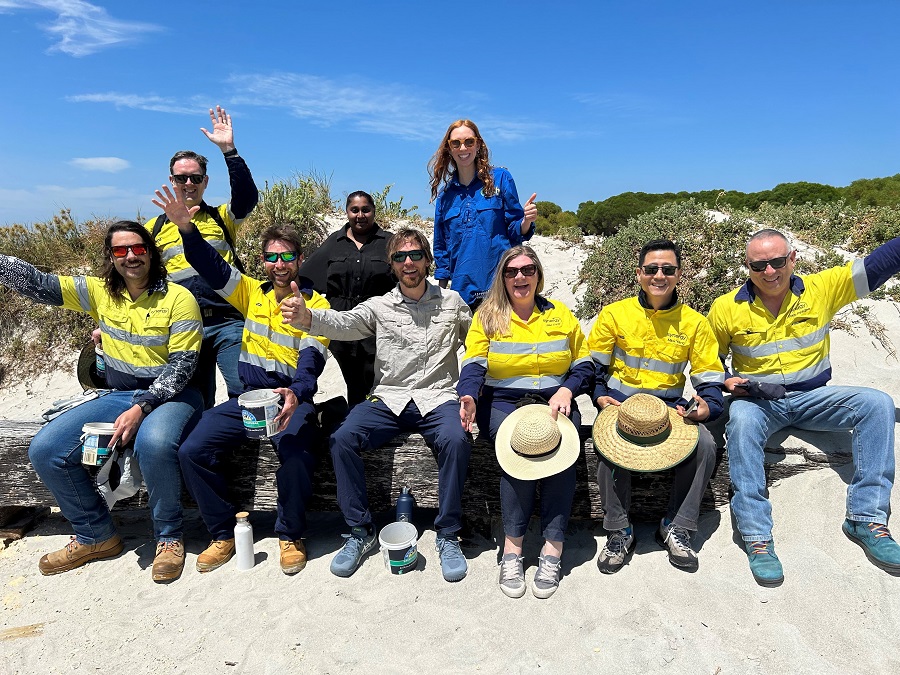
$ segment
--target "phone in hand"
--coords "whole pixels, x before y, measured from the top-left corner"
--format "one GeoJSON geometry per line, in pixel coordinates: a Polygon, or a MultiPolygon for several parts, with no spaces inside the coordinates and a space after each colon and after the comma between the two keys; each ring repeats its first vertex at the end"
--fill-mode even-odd
{"type": "Polygon", "coordinates": [[[689,414],[697,409],[699,404],[696,398],[692,398],[688,404],[688,405],[684,407],[684,414],[685,416],[689,414]]]}

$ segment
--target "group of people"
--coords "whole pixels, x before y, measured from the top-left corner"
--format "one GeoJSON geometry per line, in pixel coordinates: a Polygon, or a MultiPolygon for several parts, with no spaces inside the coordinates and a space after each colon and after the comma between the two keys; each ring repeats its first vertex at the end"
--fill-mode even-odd
{"type": "Polygon", "coordinates": [[[697,530],[702,497],[716,463],[716,444],[706,426],[730,407],[726,430],[734,512],[755,581],[771,587],[785,578],[774,548],[763,458],[767,436],[784,427],[851,431],[854,467],[843,530],[879,568],[900,574],[900,550],[887,528],[894,469],[894,401],[885,393],[861,387],[830,387],[829,322],[839,308],[879,287],[900,268],[900,239],[891,240],[861,260],[805,277],[793,275],[796,253],[783,233],[766,229],[754,234],[746,246],[747,282],[715,301],[707,318],[680,302],[681,249],[671,240],[648,241],[636,258],[637,295],[604,307],[586,337],[568,306],[542,295],[545,270],[528,241],[534,232],[536,193],[522,207],[510,172],[494,166],[477,126],[467,119],[450,124],[429,166],[436,205],[433,245],[414,227],[388,233],[377,224],[372,196],[360,191],[347,196],[347,223],[304,261],[301,235],[290,222],[270,226],[260,235],[266,280],[245,275],[233,249],[237,227],[259,198],[249,170],[235,148],[231,116],[217,106],[205,135],[224,153],[233,199],[217,208],[205,203],[207,158],[185,150],[171,158],[169,184],[156,191],[154,202],[165,213],[144,225],[123,220],[110,226],[105,243],[106,266],[99,277],[51,275],[15,258],[0,254],[0,283],[35,300],[88,313],[99,323],[109,391],[53,419],[34,437],[28,456],[75,531],[68,546],[40,558],[40,572],[54,575],[121,552],[124,545],[81,457],[82,426],[112,420],[113,443],[132,444],[146,484],[157,547],[151,577],[161,583],[179,578],[185,563],[180,495],[182,477],[213,539],[195,563],[201,573],[216,569],[234,557],[235,509],[222,461],[240,445],[244,432],[238,395],[254,389],[273,389],[283,400],[272,442],[278,456],[276,525],[282,571],[293,575],[306,565],[306,504],[313,491],[314,445],[322,440],[313,399],[330,350],[347,382],[349,413],[327,440],[335,472],[339,505],[350,532],[329,566],[335,576],[352,576],[377,541],[361,457],[404,431],[419,431],[437,459],[439,508],[434,524],[442,574],[451,583],[465,578],[468,566],[459,542],[464,488],[475,427],[493,441],[501,471],[500,496],[504,537],[498,585],[509,598],[527,592],[523,541],[538,495],[543,544],[531,585],[534,596],[548,599],[560,585],[565,534],[575,494],[575,466],[581,450],[579,396],[586,393],[599,411],[593,429],[606,540],[596,562],[607,575],[623,569],[636,546],[629,515],[632,471],[672,469],[671,498],[655,536],[676,568],[699,569],[690,534],[697,530]],[[223,372],[230,398],[214,407],[214,364],[223,372]],[[688,373],[694,394],[685,395],[688,373]]]}

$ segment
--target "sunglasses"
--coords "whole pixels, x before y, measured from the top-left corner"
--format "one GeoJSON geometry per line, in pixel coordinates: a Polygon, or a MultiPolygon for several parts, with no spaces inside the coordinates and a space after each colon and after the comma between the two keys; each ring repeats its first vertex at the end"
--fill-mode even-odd
{"type": "Polygon", "coordinates": [[[537,268],[536,264],[530,264],[520,267],[508,267],[504,268],[503,273],[504,278],[513,279],[521,272],[523,276],[528,277],[534,276],[537,272],[537,268]]]}
{"type": "Polygon", "coordinates": [[[399,252],[392,254],[391,260],[396,263],[403,263],[408,256],[413,261],[417,262],[422,260],[425,256],[425,251],[420,249],[416,250],[412,250],[399,252]]]}
{"type": "Polygon", "coordinates": [[[788,261],[789,255],[766,260],[754,261],[748,261],[747,265],[753,272],[765,272],[765,271],[769,265],[774,269],[780,269],[784,267],[788,261]]]}
{"type": "Polygon", "coordinates": [[[679,268],[673,265],[663,265],[651,264],[642,266],[641,268],[644,274],[650,276],[655,276],[660,269],[665,276],[674,276],[679,268]]]}
{"type": "Polygon", "coordinates": [[[191,184],[198,185],[202,183],[206,175],[198,174],[192,174],[190,175],[172,175],[171,177],[174,182],[181,185],[185,184],[190,180],[191,184]]]}
{"type": "Polygon", "coordinates": [[[136,256],[146,255],[149,251],[148,246],[144,244],[134,244],[136,245],[120,246],[111,246],[110,249],[114,258],[125,258],[129,250],[136,256]]]}
{"type": "Polygon", "coordinates": [[[264,252],[263,257],[266,262],[271,263],[277,263],[279,258],[285,263],[289,263],[294,261],[299,257],[296,251],[286,251],[284,252],[264,252]]]}
{"type": "Polygon", "coordinates": [[[457,150],[463,146],[468,149],[472,148],[477,143],[477,139],[473,137],[471,137],[464,139],[452,139],[448,141],[449,144],[452,149],[457,150]]]}

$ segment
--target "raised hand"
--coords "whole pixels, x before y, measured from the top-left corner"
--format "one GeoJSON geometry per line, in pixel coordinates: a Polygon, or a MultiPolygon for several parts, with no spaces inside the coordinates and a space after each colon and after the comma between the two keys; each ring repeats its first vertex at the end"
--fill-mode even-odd
{"type": "Polygon", "coordinates": [[[533,193],[524,206],[524,216],[521,227],[523,234],[527,233],[531,226],[536,221],[538,213],[535,202],[537,194],[533,193]]]}
{"type": "Polygon", "coordinates": [[[292,280],[291,289],[293,294],[281,301],[280,306],[280,311],[282,315],[284,324],[289,324],[297,328],[304,330],[308,329],[312,319],[311,313],[307,308],[304,299],[296,282],[292,280]]]}
{"type": "Polygon", "coordinates": [[[212,109],[209,110],[210,117],[213,129],[211,132],[202,127],[201,130],[209,140],[218,146],[223,153],[234,149],[234,139],[232,122],[231,117],[221,106],[217,105],[215,111],[212,109]]]}
{"type": "Polygon", "coordinates": [[[168,219],[177,225],[179,229],[189,230],[191,226],[191,217],[200,209],[199,205],[188,208],[184,201],[184,186],[176,185],[174,189],[174,195],[169,186],[165,186],[161,187],[164,192],[157,190],[155,192],[157,199],[151,199],[152,203],[164,210],[168,219]]]}

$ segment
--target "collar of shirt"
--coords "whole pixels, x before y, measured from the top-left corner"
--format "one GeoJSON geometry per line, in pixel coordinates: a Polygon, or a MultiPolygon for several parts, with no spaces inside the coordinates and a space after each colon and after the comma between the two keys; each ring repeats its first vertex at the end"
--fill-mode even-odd
{"type": "MultiPolygon", "coordinates": [[[[735,297],[736,302],[744,301],[753,302],[756,297],[755,288],[749,278],[739,290],[735,297]]],[[[790,291],[796,296],[800,296],[805,289],[804,281],[798,276],[792,274],[790,282],[790,291]]]]}
{"type": "MultiPolygon", "coordinates": [[[[645,309],[652,310],[654,309],[647,299],[645,291],[641,289],[638,294],[637,298],[640,305],[645,309]]],[[[677,290],[674,291],[671,301],[665,306],[656,311],[664,311],[673,308],[679,301],[677,290]]]]}
{"type": "Polygon", "coordinates": [[[426,302],[435,298],[440,298],[440,289],[437,285],[433,284],[425,278],[426,289],[421,298],[417,302],[404,295],[400,289],[399,281],[388,294],[393,304],[399,305],[405,302],[416,304],[426,302]]]}
{"type": "MultiPolygon", "coordinates": [[[[379,238],[386,238],[384,230],[375,222],[366,242],[362,245],[364,246],[374,239],[379,238]]],[[[343,229],[337,239],[342,239],[347,241],[351,241],[347,235],[350,226],[349,222],[344,225],[343,229]]]]}

